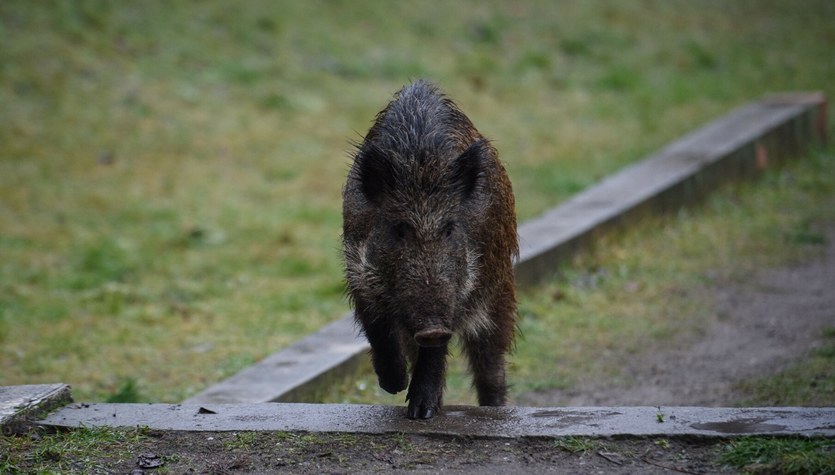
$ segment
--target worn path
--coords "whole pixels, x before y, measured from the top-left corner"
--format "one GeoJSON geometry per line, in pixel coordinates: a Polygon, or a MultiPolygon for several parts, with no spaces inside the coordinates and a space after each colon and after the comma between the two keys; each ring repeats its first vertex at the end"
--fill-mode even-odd
{"type": "Polygon", "coordinates": [[[550,390],[522,395],[517,402],[526,405],[628,405],[665,406],[669,405],[720,406],[737,405],[743,396],[736,388],[736,384],[747,379],[775,374],[793,363],[799,362],[824,343],[824,331],[835,327],[835,226],[829,225],[825,230],[825,248],[820,256],[802,263],[764,270],[744,282],[715,286],[707,290],[704,297],[714,301],[714,312],[717,317],[704,332],[677,342],[674,348],[649,348],[623,362],[622,377],[607,380],[588,379],[569,389],[550,390]]]}

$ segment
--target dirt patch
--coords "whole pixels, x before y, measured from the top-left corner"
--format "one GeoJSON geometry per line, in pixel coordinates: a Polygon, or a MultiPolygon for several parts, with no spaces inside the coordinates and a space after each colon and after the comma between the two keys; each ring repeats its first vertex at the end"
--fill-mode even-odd
{"type": "Polygon", "coordinates": [[[571,388],[539,391],[521,395],[516,399],[519,405],[544,406],[573,405],[583,406],[612,405],[673,406],[737,406],[744,397],[737,388],[737,383],[752,378],[775,374],[806,357],[823,344],[823,331],[835,325],[835,228],[830,225],[825,231],[825,248],[818,258],[801,264],[765,270],[745,281],[716,284],[704,291],[704,298],[712,299],[715,317],[704,332],[676,341],[674,348],[667,342],[658,342],[658,348],[648,347],[639,354],[622,359],[621,377],[605,379],[590,377],[571,388]]]}
{"type": "Polygon", "coordinates": [[[332,473],[439,473],[480,473],[503,474],[534,473],[667,473],[674,471],[689,473],[718,473],[728,470],[718,462],[722,443],[659,439],[627,440],[572,440],[566,441],[523,439],[473,439],[392,434],[386,436],[331,434],[158,432],[130,447],[131,456],[116,460],[81,461],[80,469],[103,469],[108,473],[154,473],[160,469],[168,473],[244,474],[291,473],[311,474],[332,473]]]}

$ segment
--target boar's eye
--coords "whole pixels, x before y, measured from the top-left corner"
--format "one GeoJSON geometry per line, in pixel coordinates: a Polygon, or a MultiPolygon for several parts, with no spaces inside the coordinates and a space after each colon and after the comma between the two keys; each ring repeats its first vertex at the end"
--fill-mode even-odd
{"type": "Polygon", "coordinates": [[[411,228],[410,228],[409,224],[403,221],[397,221],[392,227],[392,231],[394,236],[397,240],[401,240],[405,239],[411,228]]]}

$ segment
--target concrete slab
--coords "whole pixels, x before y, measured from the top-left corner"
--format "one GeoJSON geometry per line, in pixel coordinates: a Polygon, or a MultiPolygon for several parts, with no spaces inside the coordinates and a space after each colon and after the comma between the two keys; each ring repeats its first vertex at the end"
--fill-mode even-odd
{"type": "Polygon", "coordinates": [[[0,428],[5,436],[22,431],[26,423],[29,419],[38,417],[55,408],[72,402],[70,387],[65,384],[43,384],[39,385],[0,386],[0,428]]]}
{"type": "MultiPolygon", "coordinates": [[[[826,141],[826,98],[820,93],[782,93],[741,107],[670,144],[643,160],[605,179],[557,207],[519,226],[520,259],[515,268],[518,286],[527,286],[553,275],[559,265],[592,246],[600,236],[625,227],[646,215],[671,212],[698,201],[725,182],[755,177],[765,169],[800,153],[810,145],[826,141]]],[[[310,401],[332,381],[345,377],[368,363],[367,353],[368,343],[355,332],[352,315],[348,314],[287,348],[271,355],[258,363],[186,400],[185,404],[285,402],[310,401]]]]}
{"type": "Polygon", "coordinates": [[[767,435],[835,437],[835,408],[803,408],[791,407],[769,408],[628,407],[572,407],[558,408],[449,406],[429,422],[406,420],[404,407],[359,405],[266,403],[262,404],[211,404],[207,405],[131,404],[72,404],[52,413],[37,423],[42,426],[63,428],[105,426],[112,427],[144,427],[161,430],[202,431],[289,431],[382,434],[394,433],[497,438],[578,436],[598,437],[645,436],[674,437],[725,437],[741,435],[767,435]]]}

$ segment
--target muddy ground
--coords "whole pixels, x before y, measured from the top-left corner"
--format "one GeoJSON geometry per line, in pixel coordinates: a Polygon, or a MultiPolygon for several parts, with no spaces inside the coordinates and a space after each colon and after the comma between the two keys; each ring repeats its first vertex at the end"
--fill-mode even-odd
{"type": "Polygon", "coordinates": [[[242,443],[241,436],[233,433],[161,433],[148,437],[135,460],[112,460],[101,462],[115,473],[148,473],[138,465],[159,463],[168,473],[251,474],[284,473],[319,474],[326,473],[486,473],[503,474],[536,473],[718,473],[732,471],[719,463],[719,456],[724,443],[655,439],[634,440],[566,441],[519,439],[492,440],[406,435],[377,436],[334,434],[280,434],[260,433],[242,443]]]}

